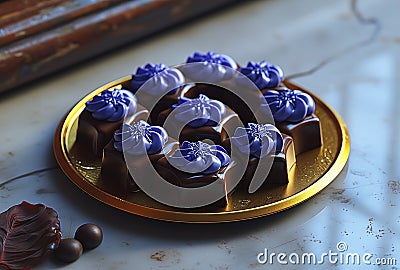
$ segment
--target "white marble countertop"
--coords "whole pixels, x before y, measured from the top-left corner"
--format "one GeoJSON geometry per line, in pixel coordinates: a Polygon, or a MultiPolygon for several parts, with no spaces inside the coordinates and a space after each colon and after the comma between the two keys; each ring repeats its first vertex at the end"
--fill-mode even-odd
{"type": "Polygon", "coordinates": [[[82,223],[95,222],[104,229],[104,243],[98,248],[86,253],[76,262],[63,266],[50,259],[34,269],[268,269],[396,269],[400,263],[400,122],[400,90],[398,84],[400,77],[400,41],[399,18],[400,2],[395,0],[378,1],[366,0],[357,2],[359,13],[352,12],[351,1],[277,0],[246,3],[151,38],[25,86],[12,93],[0,96],[0,211],[24,200],[34,203],[43,203],[59,211],[63,237],[72,237],[76,228],[82,223]],[[347,168],[326,190],[299,206],[275,215],[244,222],[204,225],[170,223],[143,218],[114,209],[94,199],[76,187],[58,168],[52,152],[52,142],[55,129],[63,115],[81,98],[100,85],[132,72],[138,66],[148,62],[161,62],[171,65],[180,64],[195,51],[216,51],[230,55],[241,63],[251,60],[268,60],[283,67],[287,75],[303,72],[334,56],[328,63],[311,74],[292,79],[297,83],[311,90],[331,105],[345,119],[351,136],[351,152],[347,168]],[[324,265],[281,265],[276,261],[259,264],[256,256],[266,248],[270,252],[292,254],[314,253],[319,257],[325,252],[338,252],[337,244],[341,242],[346,243],[348,250],[340,253],[372,253],[371,263],[377,258],[396,259],[396,265],[387,266],[332,264],[326,257],[324,265]],[[363,18],[375,18],[376,21],[359,21],[363,18]],[[28,174],[5,184],[8,179],[28,174]]]}

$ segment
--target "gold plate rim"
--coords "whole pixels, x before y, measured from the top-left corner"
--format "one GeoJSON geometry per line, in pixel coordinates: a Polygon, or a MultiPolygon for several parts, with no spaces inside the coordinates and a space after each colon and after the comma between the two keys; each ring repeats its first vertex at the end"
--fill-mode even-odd
{"type": "Polygon", "coordinates": [[[350,152],[350,138],[347,126],[339,114],[326,103],[318,97],[309,91],[291,82],[285,81],[285,84],[290,88],[296,88],[308,93],[324,107],[326,112],[330,113],[336,122],[341,138],[340,148],[337,157],[325,174],[316,181],[297,193],[272,203],[256,207],[231,211],[211,212],[184,212],[147,207],[130,202],[115,196],[103,190],[86,180],[76,169],[69,158],[66,148],[66,141],[68,128],[71,123],[71,119],[77,114],[84,105],[85,101],[104,90],[129,80],[132,76],[125,76],[104,85],[91,92],[78,102],[61,120],[56,130],[53,143],[54,154],[59,165],[68,178],[78,187],[86,193],[96,199],[110,206],[130,213],[149,218],[174,222],[195,223],[212,223],[231,222],[251,219],[274,214],[281,211],[291,208],[311,198],[320,192],[336,179],[346,165],[350,152]]]}

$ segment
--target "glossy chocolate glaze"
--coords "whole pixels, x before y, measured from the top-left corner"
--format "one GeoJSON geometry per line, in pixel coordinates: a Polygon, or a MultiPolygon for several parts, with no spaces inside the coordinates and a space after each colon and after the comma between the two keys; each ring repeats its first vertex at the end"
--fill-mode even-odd
{"type": "MultiPolygon", "coordinates": [[[[227,138],[228,134],[233,134],[236,127],[240,125],[240,120],[237,114],[233,110],[226,106],[226,113],[222,117],[221,121],[218,125],[214,126],[203,126],[198,128],[194,128],[187,125],[183,128],[180,134],[178,134],[178,128],[179,124],[175,121],[171,121],[168,126],[164,126],[164,127],[170,136],[182,142],[186,140],[192,142],[205,140],[207,139],[212,141],[216,144],[221,144],[223,140],[227,138]]],[[[166,119],[173,111],[173,108],[169,108],[161,112],[158,117],[158,122],[163,125],[166,119]]]]}
{"type": "Polygon", "coordinates": [[[209,209],[218,209],[226,207],[228,204],[228,199],[231,194],[226,194],[227,187],[227,183],[229,176],[229,165],[223,167],[216,172],[211,174],[191,173],[184,172],[179,170],[171,165],[165,156],[156,162],[155,167],[160,176],[170,183],[180,187],[193,188],[202,187],[215,182],[217,183],[216,188],[220,190],[221,194],[226,193],[225,197],[212,204],[205,206],[209,209]]]}
{"type": "Polygon", "coordinates": [[[41,204],[31,204],[25,201],[20,204],[13,206],[6,211],[0,214],[0,270],[2,264],[13,270],[24,269],[30,268],[38,264],[45,256],[46,252],[50,249],[56,248],[59,244],[61,236],[60,229],[60,223],[57,212],[53,209],[41,204]]]}
{"type": "MultiPolygon", "coordinates": [[[[94,119],[89,111],[85,110],[81,114],[78,121],[78,126],[77,133],[76,142],[82,152],[86,152],[86,155],[91,156],[101,157],[105,146],[112,138],[115,130],[117,130],[124,121],[124,118],[116,122],[110,122],[102,121],[94,119]]],[[[149,111],[142,106],[143,105],[138,104],[136,113],[126,119],[127,122],[131,122],[141,120],[147,120],[149,115],[149,111]]]]}
{"type": "Polygon", "coordinates": [[[102,229],[98,226],[94,224],[88,223],[84,224],[82,224],[76,231],[74,237],[77,240],[81,243],[85,251],[88,250],[93,249],[99,246],[101,243],[103,239],[103,234],[102,229]]]}
{"type": "MultiPolygon", "coordinates": [[[[154,101],[153,103],[154,97],[142,91],[137,94],[138,102],[143,105],[146,109],[153,107],[150,113],[149,123],[153,125],[161,125],[158,121],[158,115],[164,110],[172,107],[172,105],[176,104],[181,93],[182,88],[181,87],[173,94],[169,94],[165,95],[158,101],[153,108],[154,101]]],[[[130,81],[128,81],[122,85],[124,89],[130,90],[134,93],[136,93],[138,89],[134,89],[131,85],[130,81]]]]}
{"type": "MultiPolygon", "coordinates": [[[[103,153],[103,159],[101,169],[101,179],[104,185],[111,190],[122,191],[136,192],[140,190],[139,188],[130,174],[123,153],[116,150],[114,146],[114,139],[112,138],[109,143],[105,147],[103,153]]],[[[135,156],[135,158],[132,158],[133,162],[129,164],[129,168],[140,170],[143,164],[147,162],[147,156],[150,161],[153,164],[159,159],[163,157],[165,154],[170,152],[177,147],[178,147],[178,143],[173,139],[169,139],[169,140],[161,151],[155,154],[144,156],[135,156]]]]}
{"type": "MultiPolygon", "coordinates": [[[[294,165],[296,161],[293,140],[290,136],[283,135],[283,140],[284,142],[282,151],[278,153],[272,154],[264,158],[268,159],[272,159],[272,164],[271,168],[264,181],[260,189],[266,189],[272,186],[280,185],[284,185],[288,184],[290,180],[289,175],[289,171],[294,165]]],[[[246,190],[247,191],[255,173],[255,171],[259,163],[259,158],[253,157],[251,156],[248,161],[246,170],[237,188],[246,190]]],[[[223,146],[230,152],[232,147],[229,138],[223,142],[223,146]]],[[[236,158],[237,159],[233,158],[233,162],[244,162],[244,156],[238,154],[236,158]]],[[[235,172],[236,168],[234,165],[232,169],[235,174],[240,172],[235,172]]]]}
{"type": "MultiPolygon", "coordinates": [[[[189,85],[183,88],[182,95],[189,98],[196,98],[199,94],[203,94],[207,96],[211,99],[219,100],[230,108],[239,115],[240,119],[245,125],[250,122],[255,122],[255,117],[251,109],[244,101],[233,92],[224,88],[220,86],[209,84],[200,83],[193,85],[189,85]]],[[[261,96],[260,92],[247,91],[252,95],[257,98],[261,96]]]]}
{"type": "Polygon", "coordinates": [[[73,238],[65,238],[60,241],[60,245],[58,247],[55,251],[55,255],[57,259],[61,261],[66,263],[70,263],[75,261],[79,259],[83,252],[83,247],[80,241],[77,240],[73,238]]]}
{"type": "Polygon", "coordinates": [[[320,120],[316,115],[312,114],[304,119],[304,120],[298,123],[292,123],[288,122],[276,123],[276,126],[281,132],[291,136],[293,138],[296,155],[298,155],[305,152],[319,147],[322,145],[321,141],[320,120]]]}
{"type": "MultiPolygon", "coordinates": [[[[309,115],[303,120],[298,123],[285,122],[275,123],[276,126],[281,132],[291,136],[293,138],[295,149],[296,155],[300,154],[319,147],[322,145],[320,122],[319,118],[314,114],[309,115]]],[[[277,87],[273,89],[277,91],[284,90],[288,88],[283,82],[277,87]]],[[[265,94],[268,89],[264,89],[260,91],[265,94]]]]}

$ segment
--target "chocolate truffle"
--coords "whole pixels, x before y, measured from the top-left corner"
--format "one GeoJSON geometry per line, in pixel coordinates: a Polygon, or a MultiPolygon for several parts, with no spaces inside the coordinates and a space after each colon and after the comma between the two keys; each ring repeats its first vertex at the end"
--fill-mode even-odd
{"type": "Polygon", "coordinates": [[[295,163],[295,155],[292,138],[286,135],[282,135],[275,126],[268,124],[257,124],[251,123],[245,128],[238,127],[234,135],[231,139],[224,141],[224,146],[229,149],[237,150],[239,154],[235,156],[237,162],[243,162],[248,159],[247,168],[237,188],[248,190],[254,176],[257,167],[261,159],[272,163],[269,173],[262,179],[257,179],[262,181],[261,189],[265,189],[275,185],[284,185],[289,183],[289,172],[295,163]]]}
{"type": "Polygon", "coordinates": [[[261,96],[261,93],[255,89],[248,89],[250,88],[243,89],[239,88],[242,86],[237,85],[230,88],[230,90],[224,87],[229,87],[229,84],[219,85],[210,84],[202,83],[198,83],[185,86],[182,90],[181,96],[188,98],[195,98],[202,94],[207,96],[208,98],[220,101],[235,112],[239,117],[242,122],[246,124],[255,121],[255,115],[252,110],[246,102],[236,94],[237,89],[241,89],[243,94],[245,92],[245,96],[248,102],[255,103],[251,101],[255,100],[261,96]]]}
{"type": "Polygon", "coordinates": [[[184,141],[179,148],[170,154],[158,160],[155,167],[158,173],[167,181],[179,187],[193,188],[205,186],[212,183],[217,182],[216,188],[220,190],[221,194],[225,193],[225,197],[209,206],[211,207],[219,208],[227,206],[229,194],[226,194],[227,186],[227,180],[225,176],[228,170],[228,165],[230,158],[226,151],[222,146],[216,145],[211,145],[201,142],[192,142],[184,141]]]}
{"type": "Polygon", "coordinates": [[[102,151],[104,147],[111,139],[115,130],[123,123],[124,119],[128,120],[147,119],[148,117],[148,111],[138,104],[135,96],[130,91],[116,88],[116,89],[103,91],[100,95],[94,96],[93,99],[87,102],[85,110],[81,114],[78,121],[78,125],[76,141],[82,151],[89,155],[101,157],[102,151]]]}
{"type": "Polygon", "coordinates": [[[168,136],[165,130],[158,126],[151,126],[143,120],[129,124],[122,125],[120,129],[115,132],[114,137],[104,148],[103,160],[101,170],[101,177],[104,184],[111,189],[122,190],[126,190],[132,192],[139,191],[139,188],[132,178],[127,167],[140,169],[145,162],[147,162],[147,157],[152,164],[162,157],[177,143],[172,140],[168,140],[168,136]],[[123,150],[128,155],[134,156],[129,164],[126,163],[123,150]]]}
{"type": "Polygon", "coordinates": [[[56,258],[63,262],[68,263],[74,262],[75,261],[80,258],[83,252],[83,248],[82,244],[78,240],[71,238],[64,238],[66,239],[61,239],[60,243],[58,247],[55,251],[55,254],[56,258]]]}
{"type": "Polygon", "coordinates": [[[79,227],[76,231],[74,237],[74,238],[80,242],[85,250],[89,250],[98,247],[101,243],[103,239],[103,234],[102,229],[98,226],[97,225],[88,223],[89,224],[84,224],[79,227]]]}
{"type": "Polygon", "coordinates": [[[314,114],[315,108],[315,103],[311,96],[299,90],[286,89],[280,90],[267,90],[263,95],[268,104],[262,105],[260,109],[266,113],[268,113],[266,106],[268,106],[274,118],[277,127],[281,132],[291,136],[294,141],[296,156],[302,153],[322,146],[321,139],[320,123],[318,117],[314,114]]]}
{"type": "Polygon", "coordinates": [[[181,69],[185,76],[195,82],[203,82],[216,83],[222,81],[231,79],[238,67],[235,61],[230,57],[226,55],[215,53],[210,51],[206,53],[195,52],[192,56],[188,57],[185,65],[182,65],[181,69]]]}
{"type": "Polygon", "coordinates": [[[197,98],[192,99],[180,96],[178,104],[176,104],[171,108],[163,111],[159,116],[159,122],[164,124],[168,116],[173,118],[170,121],[164,125],[169,135],[174,138],[179,139],[179,141],[198,141],[208,139],[212,141],[216,144],[220,144],[227,134],[233,134],[235,128],[239,125],[240,121],[238,115],[219,101],[211,99],[204,95],[200,94],[197,98]],[[179,135],[179,130],[183,127],[183,128],[179,135]]]}
{"type": "Polygon", "coordinates": [[[132,78],[130,82],[132,91],[136,93],[140,103],[150,110],[151,107],[150,120],[152,124],[157,124],[157,116],[161,111],[171,107],[173,104],[177,103],[181,88],[185,82],[185,79],[181,71],[175,68],[169,68],[163,64],[158,64],[154,65],[149,63],[142,67],[138,67],[136,73],[132,75],[132,78]],[[154,102],[160,98],[161,98],[158,102],[154,102]]]}

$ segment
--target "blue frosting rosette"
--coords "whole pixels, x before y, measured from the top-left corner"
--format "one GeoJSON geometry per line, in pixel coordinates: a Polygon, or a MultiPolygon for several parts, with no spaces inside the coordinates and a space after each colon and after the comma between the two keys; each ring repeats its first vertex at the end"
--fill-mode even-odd
{"type": "Polygon", "coordinates": [[[163,64],[158,64],[154,65],[149,63],[142,67],[138,67],[136,73],[132,75],[131,86],[137,91],[140,87],[142,91],[154,96],[166,94],[174,94],[180,86],[184,84],[185,80],[184,76],[178,69],[174,68],[169,68],[163,64]]]}
{"type": "Polygon", "coordinates": [[[183,65],[182,69],[186,76],[196,81],[205,82],[218,82],[223,80],[227,80],[233,77],[234,73],[237,68],[236,62],[230,57],[226,55],[221,54],[217,54],[210,51],[206,53],[195,52],[192,56],[188,57],[186,62],[189,65],[183,65]],[[196,64],[190,64],[192,63],[198,63],[196,64]]]}
{"type": "Polygon", "coordinates": [[[150,154],[154,154],[160,151],[164,146],[168,139],[168,135],[166,131],[162,127],[156,126],[152,126],[142,120],[136,122],[131,125],[127,124],[122,124],[120,130],[114,134],[114,146],[117,151],[122,152],[137,156],[138,155],[150,154]]]}
{"type": "Polygon", "coordinates": [[[274,118],[275,122],[282,122],[286,121],[295,123],[304,120],[308,116],[315,112],[315,103],[312,97],[306,93],[299,90],[294,90],[287,89],[278,91],[274,90],[267,90],[262,97],[266,99],[267,105],[263,104],[260,109],[266,113],[269,112],[265,106],[269,106],[271,112],[274,118]]]}
{"type": "Polygon", "coordinates": [[[249,123],[246,128],[238,127],[234,133],[231,139],[232,144],[239,149],[239,151],[245,154],[249,154],[257,158],[262,158],[270,154],[275,153],[282,151],[283,145],[283,138],[279,130],[275,126],[268,124],[261,124],[249,123]]]}
{"type": "Polygon", "coordinates": [[[101,94],[96,96],[91,100],[86,103],[86,110],[91,112],[93,118],[98,120],[112,122],[116,122],[125,118],[128,114],[132,114],[136,112],[137,106],[137,100],[134,94],[128,90],[120,89],[116,89],[114,90],[104,90],[101,94]]]}
{"type": "Polygon", "coordinates": [[[169,163],[176,168],[182,171],[189,173],[196,173],[209,174],[217,172],[220,168],[226,165],[230,162],[230,158],[226,150],[222,146],[218,145],[211,145],[199,141],[193,142],[184,141],[178,149],[170,156],[168,158],[169,163]]]}
{"type": "Polygon", "coordinates": [[[177,104],[173,105],[174,110],[173,112],[175,120],[179,122],[184,123],[191,127],[195,128],[203,126],[215,126],[219,124],[223,115],[226,113],[226,107],[222,102],[208,98],[206,95],[201,94],[196,98],[192,99],[184,97],[180,97],[177,104]]]}
{"type": "Polygon", "coordinates": [[[272,64],[266,61],[262,61],[258,63],[250,61],[246,67],[241,67],[239,71],[248,78],[261,90],[261,89],[277,87],[281,82],[283,80],[284,76],[282,69],[278,66],[272,64]]]}

